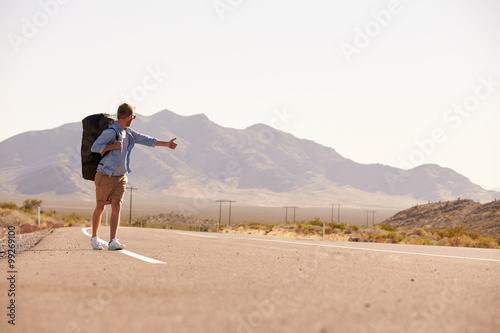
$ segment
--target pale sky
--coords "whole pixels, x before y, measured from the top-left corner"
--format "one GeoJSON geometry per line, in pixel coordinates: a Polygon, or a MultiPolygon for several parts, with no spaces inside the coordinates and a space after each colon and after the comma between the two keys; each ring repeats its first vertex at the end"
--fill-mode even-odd
{"type": "Polygon", "coordinates": [[[332,148],[345,157],[360,163],[377,163],[406,168],[428,163],[435,163],[455,170],[486,189],[500,187],[500,130],[500,2],[496,0],[343,1],[311,0],[176,0],[107,1],[49,0],[29,1],[1,0],[0,5],[1,38],[0,43],[0,141],[26,131],[54,128],[66,123],[79,121],[87,115],[101,112],[114,113],[117,103],[128,102],[137,106],[137,112],[148,116],[166,108],[180,115],[205,114],[218,125],[242,129],[257,123],[263,123],[332,148]]]}

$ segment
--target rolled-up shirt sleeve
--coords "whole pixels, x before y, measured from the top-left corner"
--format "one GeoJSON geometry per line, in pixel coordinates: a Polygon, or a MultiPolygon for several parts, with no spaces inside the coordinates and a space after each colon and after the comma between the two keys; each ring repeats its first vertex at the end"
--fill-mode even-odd
{"type": "Polygon", "coordinates": [[[97,153],[103,154],[103,152],[107,145],[111,144],[113,143],[115,138],[116,138],[116,132],[112,129],[105,129],[101,134],[96,140],[92,146],[91,149],[92,152],[97,153]]]}
{"type": "Polygon", "coordinates": [[[156,144],[158,140],[156,138],[140,133],[130,129],[130,132],[133,137],[134,143],[139,144],[151,147],[155,147],[156,144]]]}

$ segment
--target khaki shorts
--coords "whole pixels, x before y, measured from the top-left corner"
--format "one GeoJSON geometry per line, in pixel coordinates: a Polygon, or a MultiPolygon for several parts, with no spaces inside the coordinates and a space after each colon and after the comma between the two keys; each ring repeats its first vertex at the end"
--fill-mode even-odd
{"type": "Polygon", "coordinates": [[[96,172],[95,180],[96,192],[96,200],[97,204],[104,205],[111,204],[111,199],[119,199],[122,203],[125,194],[125,190],[126,186],[128,180],[126,175],[120,176],[108,176],[103,174],[99,172],[96,172]]]}

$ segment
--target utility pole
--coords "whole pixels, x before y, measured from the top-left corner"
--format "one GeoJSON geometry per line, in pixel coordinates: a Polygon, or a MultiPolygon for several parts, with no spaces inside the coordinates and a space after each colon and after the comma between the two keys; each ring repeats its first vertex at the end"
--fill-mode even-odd
{"type": "Polygon", "coordinates": [[[340,223],[340,208],[341,204],[338,204],[338,223],[340,223]]]}
{"type": "Polygon", "coordinates": [[[219,228],[221,221],[221,209],[222,203],[229,203],[229,219],[228,226],[231,226],[231,204],[237,201],[227,200],[218,200],[215,202],[219,202],[219,218],[217,226],[217,233],[219,233],[219,228]]]}
{"type": "Polygon", "coordinates": [[[130,190],[130,199],[129,216],[129,225],[131,225],[131,221],[132,207],[132,194],[133,190],[139,190],[136,188],[131,187],[127,187],[125,188],[130,190]]]}
{"type": "Polygon", "coordinates": [[[332,206],[331,213],[331,223],[333,223],[333,218],[334,208],[335,204],[329,204],[332,206]]]}
{"type": "Polygon", "coordinates": [[[333,223],[334,206],[338,206],[338,218],[337,222],[340,223],[340,208],[341,204],[329,204],[332,206],[331,219],[331,223],[333,223]]]}
{"type": "Polygon", "coordinates": [[[376,211],[365,211],[367,214],[367,220],[366,225],[368,228],[369,224],[369,213],[372,213],[372,226],[374,226],[374,218],[376,211]]]}
{"type": "Polygon", "coordinates": [[[296,216],[296,209],[300,207],[292,206],[284,206],[281,208],[285,208],[286,210],[285,219],[285,223],[287,223],[288,215],[288,208],[294,209],[293,210],[294,214],[293,221],[295,224],[296,216]]]}

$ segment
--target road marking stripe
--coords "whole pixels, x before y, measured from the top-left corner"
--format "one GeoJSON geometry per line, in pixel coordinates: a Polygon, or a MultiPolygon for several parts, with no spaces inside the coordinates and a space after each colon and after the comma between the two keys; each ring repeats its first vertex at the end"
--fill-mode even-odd
{"type": "MultiPolygon", "coordinates": [[[[243,237],[235,237],[219,236],[221,237],[209,236],[215,238],[220,238],[233,239],[237,238],[240,239],[257,241],[281,243],[301,245],[316,246],[326,247],[333,248],[340,248],[345,249],[378,252],[392,253],[399,254],[405,254],[425,256],[438,257],[446,258],[463,259],[496,262],[500,262],[500,259],[494,259],[482,258],[470,257],[447,255],[435,254],[414,252],[398,251],[393,250],[375,249],[357,247],[353,247],[338,245],[327,244],[311,243],[305,243],[301,242],[280,240],[270,239],[265,239],[253,238],[249,236],[243,237]]],[[[189,233],[180,233],[187,235],[194,235],[189,233]]]]}
{"type": "MultiPolygon", "coordinates": [[[[127,250],[118,250],[120,251],[115,251],[132,257],[149,263],[156,264],[166,264],[166,262],[161,261],[147,257],[143,256],[127,250]]],[[[87,232],[87,230],[92,228],[82,228],[82,232],[86,235],[90,237],[92,237],[92,235],[91,234],[87,232]]],[[[108,243],[103,240],[99,238],[98,237],[99,242],[104,245],[108,247],[108,243]]]]}
{"type": "Polygon", "coordinates": [[[177,232],[177,234],[193,236],[199,237],[210,238],[217,238],[219,237],[213,236],[204,235],[200,235],[184,232],[177,232]]]}
{"type": "Polygon", "coordinates": [[[400,254],[406,254],[426,256],[439,257],[447,258],[464,259],[484,261],[500,262],[500,259],[492,259],[484,258],[468,257],[448,255],[434,254],[413,252],[399,251],[378,249],[362,248],[343,246],[337,245],[323,244],[305,243],[288,241],[272,240],[261,239],[251,238],[247,239],[258,241],[275,242],[282,243],[297,244],[302,245],[317,246],[346,249],[379,252],[393,253],[400,254]]]}

